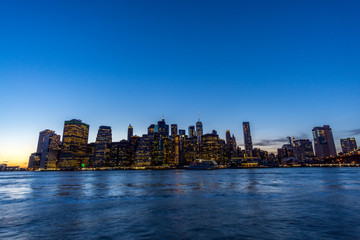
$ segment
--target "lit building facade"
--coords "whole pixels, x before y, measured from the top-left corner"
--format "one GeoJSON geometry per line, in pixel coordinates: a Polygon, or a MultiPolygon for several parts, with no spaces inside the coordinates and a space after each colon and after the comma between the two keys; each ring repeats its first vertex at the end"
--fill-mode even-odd
{"type": "Polygon", "coordinates": [[[201,154],[200,154],[202,159],[213,160],[217,161],[218,163],[222,163],[224,159],[224,154],[225,152],[223,148],[225,147],[225,141],[221,142],[217,134],[216,133],[212,133],[210,134],[206,134],[202,136],[201,141],[201,154]]]}
{"type": "Polygon", "coordinates": [[[349,153],[354,151],[357,150],[357,144],[355,138],[348,138],[344,139],[340,139],[341,146],[343,154],[344,153],[349,153]]]}
{"type": "Polygon", "coordinates": [[[243,126],[244,138],[245,151],[247,155],[247,156],[251,157],[252,155],[252,151],[253,147],[251,134],[250,129],[250,123],[248,122],[243,122],[243,126]]]}
{"type": "Polygon", "coordinates": [[[95,167],[105,167],[108,165],[108,161],[110,157],[110,145],[112,141],[112,132],[111,127],[107,126],[100,126],[98,130],[97,136],[95,144],[95,153],[93,165],[95,167]]]}
{"type": "Polygon", "coordinates": [[[46,136],[52,134],[56,133],[55,132],[55,131],[47,129],[44,130],[39,133],[39,137],[38,141],[37,150],[36,152],[38,153],[42,153],[43,146],[45,139],[46,136]]]}
{"type": "Polygon", "coordinates": [[[71,169],[78,168],[82,167],[83,162],[87,152],[87,146],[89,130],[89,125],[84,123],[81,120],[73,119],[65,122],[64,127],[63,137],[60,156],[59,159],[59,167],[63,169],[71,169]]]}
{"type": "Polygon", "coordinates": [[[31,154],[29,161],[28,167],[31,169],[57,169],[58,167],[60,148],[61,143],[60,142],[60,135],[55,134],[55,131],[47,129],[40,132],[38,142],[37,149],[36,153],[31,154]]]}
{"type": "Polygon", "coordinates": [[[196,135],[199,142],[201,141],[201,137],[203,134],[203,126],[201,121],[200,120],[199,118],[196,124],[196,135]]]}
{"type": "Polygon", "coordinates": [[[58,163],[61,146],[60,139],[60,135],[54,134],[56,133],[52,133],[45,136],[44,141],[42,146],[43,146],[41,153],[40,168],[45,169],[57,169],[58,167],[58,163]]]}
{"type": "Polygon", "coordinates": [[[153,150],[153,145],[154,135],[153,133],[151,134],[145,134],[141,137],[135,153],[135,165],[140,166],[147,166],[151,165],[151,154],[153,150]]]}
{"type": "Polygon", "coordinates": [[[314,127],[312,131],[314,139],[315,153],[317,157],[322,158],[330,157],[334,157],[337,155],[333,136],[332,131],[332,130],[329,125],[325,125],[322,127],[314,127]]]}
{"type": "Polygon", "coordinates": [[[178,135],[178,128],[177,124],[171,124],[171,137],[173,138],[178,135]]]}
{"type": "Polygon", "coordinates": [[[298,139],[300,140],[295,140],[293,141],[294,155],[295,158],[302,161],[305,161],[314,157],[314,153],[311,140],[305,139],[298,139]]]}

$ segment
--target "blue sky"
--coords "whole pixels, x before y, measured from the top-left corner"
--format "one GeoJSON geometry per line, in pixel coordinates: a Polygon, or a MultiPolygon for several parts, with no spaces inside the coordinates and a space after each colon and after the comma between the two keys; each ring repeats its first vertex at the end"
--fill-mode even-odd
{"type": "Polygon", "coordinates": [[[332,127],[338,146],[340,137],[356,137],[359,142],[360,62],[360,1],[8,1],[0,3],[0,112],[0,162],[21,163],[27,162],[29,154],[35,150],[39,131],[49,128],[62,135],[64,119],[79,118],[90,125],[90,141],[94,141],[99,125],[112,125],[114,141],[125,138],[128,124],[132,124],[136,135],[144,134],[148,125],[157,121],[164,115],[167,123],[178,123],[179,127],[185,129],[196,122],[199,111],[206,132],[216,129],[223,138],[227,129],[236,135],[239,145],[243,144],[242,121],[250,121],[254,143],[261,143],[263,149],[272,150],[281,145],[282,141],[275,141],[270,146],[267,140],[278,140],[290,136],[311,138],[312,127],[328,124],[332,127]]]}

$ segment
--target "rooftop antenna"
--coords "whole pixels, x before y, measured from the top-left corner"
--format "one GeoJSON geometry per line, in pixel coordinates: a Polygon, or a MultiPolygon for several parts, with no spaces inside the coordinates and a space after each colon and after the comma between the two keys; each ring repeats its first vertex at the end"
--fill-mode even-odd
{"type": "Polygon", "coordinates": [[[198,121],[200,121],[200,116],[198,111],[198,121]]]}

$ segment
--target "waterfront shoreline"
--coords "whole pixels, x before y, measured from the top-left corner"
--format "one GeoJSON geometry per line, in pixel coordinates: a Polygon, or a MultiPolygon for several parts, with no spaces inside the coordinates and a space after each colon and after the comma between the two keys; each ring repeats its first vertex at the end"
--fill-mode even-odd
{"type": "MultiPolygon", "coordinates": [[[[148,166],[146,167],[127,167],[105,168],[92,168],[70,169],[50,169],[28,170],[24,170],[27,171],[42,172],[65,171],[115,171],[144,170],[185,170],[184,167],[174,167],[152,166],[148,166]]],[[[343,167],[350,168],[356,168],[360,167],[360,164],[313,164],[309,165],[290,165],[268,166],[245,167],[220,167],[214,170],[229,169],[262,169],[285,168],[339,168],[343,167]]]]}

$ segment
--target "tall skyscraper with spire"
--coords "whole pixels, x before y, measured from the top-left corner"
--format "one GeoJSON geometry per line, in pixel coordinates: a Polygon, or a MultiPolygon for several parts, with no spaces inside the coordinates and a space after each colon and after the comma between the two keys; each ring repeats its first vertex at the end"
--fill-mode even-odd
{"type": "Polygon", "coordinates": [[[250,123],[248,122],[243,122],[244,141],[246,155],[250,157],[252,156],[252,153],[253,147],[251,135],[250,128],[250,123]]]}

